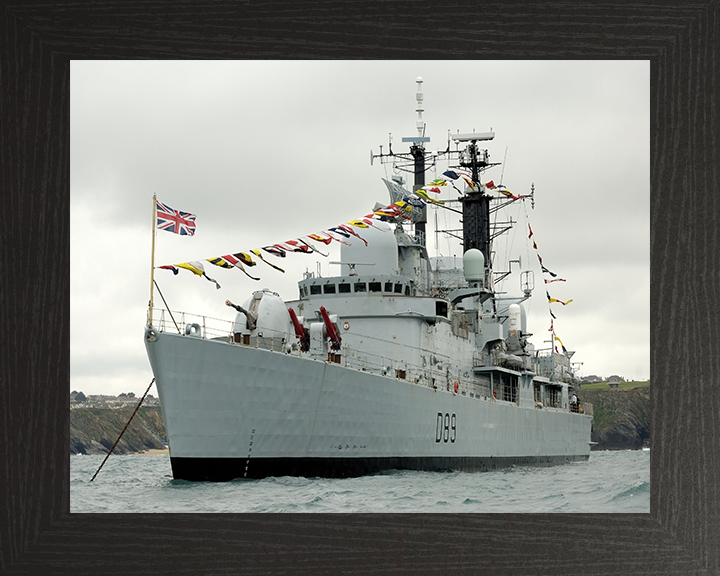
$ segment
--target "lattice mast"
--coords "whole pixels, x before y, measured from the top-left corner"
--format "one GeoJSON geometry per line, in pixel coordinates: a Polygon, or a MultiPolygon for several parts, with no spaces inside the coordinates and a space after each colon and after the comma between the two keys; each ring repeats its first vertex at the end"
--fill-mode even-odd
{"type": "MultiPolygon", "coordinates": [[[[413,174],[413,191],[423,188],[426,184],[426,172],[435,167],[438,159],[458,157],[459,162],[458,166],[470,171],[473,186],[468,189],[462,200],[463,206],[463,249],[477,248],[484,254],[486,264],[490,265],[490,241],[491,243],[489,196],[484,193],[484,188],[479,182],[480,175],[486,168],[496,165],[488,162],[488,150],[480,149],[477,142],[494,139],[494,132],[449,135],[446,150],[428,152],[424,146],[431,141],[426,135],[426,124],[423,117],[423,105],[424,97],[422,89],[423,79],[419,76],[416,80],[417,85],[416,98],[417,105],[416,136],[402,138],[402,142],[410,143],[409,153],[395,153],[392,149],[392,136],[390,135],[388,146],[389,152],[384,154],[381,146],[379,155],[371,154],[371,165],[376,157],[383,163],[393,162],[394,172],[405,172],[413,174]],[[457,145],[461,142],[467,142],[465,150],[450,150],[451,139],[457,145]]],[[[425,246],[427,215],[424,207],[422,213],[415,221],[415,233],[417,241],[425,246]]]]}

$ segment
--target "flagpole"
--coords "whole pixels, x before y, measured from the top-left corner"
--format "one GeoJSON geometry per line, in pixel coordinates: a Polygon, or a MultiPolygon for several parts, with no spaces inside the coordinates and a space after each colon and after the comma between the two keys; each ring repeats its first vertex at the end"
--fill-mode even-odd
{"type": "Polygon", "coordinates": [[[153,299],[154,277],[154,259],[155,247],[156,225],[157,221],[156,212],[156,196],[154,193],[153,197],[152,220],[152,239],[151,262],[150,294],[148,320],[148,326],[152,325],[153,299]]]}

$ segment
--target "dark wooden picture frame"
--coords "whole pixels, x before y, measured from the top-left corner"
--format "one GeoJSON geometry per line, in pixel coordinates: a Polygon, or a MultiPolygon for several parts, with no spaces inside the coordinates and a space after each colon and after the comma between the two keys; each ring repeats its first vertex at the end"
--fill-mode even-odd
{"type": "Polygon", "coordinates": [[[719,390],[720,251],[718,233],[720,154],[720,17],[717,0],[691,1],[488,3],[329,2],[315,3],[229,1],[36,3],[8,0],[0,6],[0,185],[2,192],[2,338],[0,372],[0,572],[4,574],[100,574],[409,573],[567,575],[696,575],[720,573],[719,390]],[[69,206],[70,150],[70,61],[74,59],[396,58],[400,59],[639,59],[651,61],[651,345],[652,413],[651,510],[649,514],[317,515],[69,514],[69,439],[70,229],[69,206]]]}

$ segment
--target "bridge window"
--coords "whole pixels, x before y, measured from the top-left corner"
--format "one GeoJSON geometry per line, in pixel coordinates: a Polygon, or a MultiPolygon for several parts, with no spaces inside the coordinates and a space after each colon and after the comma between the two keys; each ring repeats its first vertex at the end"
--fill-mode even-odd
{"type": "Polygon", "coordinates": [[[372,292],[380,292],[381,290],[381,282],[370,282],[369,285],[369,291],[372,292]]]}
{"type": "Polygon", "coordinates": [[[319,285],[311,285],[310,288],[310,294],[312,295],[316,295],[321,294],[321,286],[319,285]]]}
{"type": "Polygon", "coordinates": [[[351,291],[351,285],[347,283],[342,283],[338,285],[338,289],[339,293],[350,293],[351,291]]]}
{"type": "Polygon", "coordinates": [[[354,292],[358,293],[363,292],[363,293],[367,291],[367,287],[365,282],[359,282],[354,284],[354,292]]]}
{"type": "Polygon", "coordinates": [[[394,286],[394,292],[398,294],[402,294],[402,284],[398,283],[397,282],[394,286]]]}
{"type": "Polygon", "coordinates": [[[385,282],[384,292],[392,292],[393,290],[393,283],[391,282],[385,282]]]}
{"type": "Polygon", "coordinates": [[[336,288],[335,284],[327,284],[323,286],[323,290],[324,294],[335,294],[336,292],[336,288]]]}

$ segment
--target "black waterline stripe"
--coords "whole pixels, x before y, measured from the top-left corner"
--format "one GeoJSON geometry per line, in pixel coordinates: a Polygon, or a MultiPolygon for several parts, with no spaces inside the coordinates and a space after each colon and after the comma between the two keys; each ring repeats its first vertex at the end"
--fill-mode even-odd
{"type": "Polygon", "coordinates": [[[352,458],[251,458],[193,458],[171,457],[171,464],[174,478],[191,481],[227,481],[237,478],[259,478],[285,476],[322,477],[331,478],[354,477],[380,472],[386,470],[463,471],[471,472],[486,471],[514,466],[547,466],[576,461],[586,461],[589,455],[564,455],[558,456],[487,457],[374,457],[352,458]]]}

